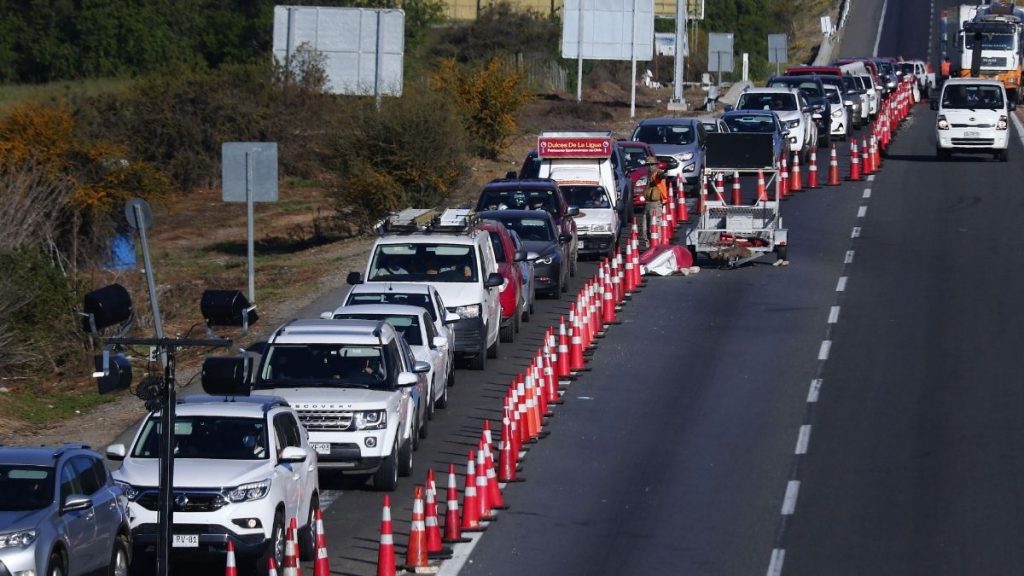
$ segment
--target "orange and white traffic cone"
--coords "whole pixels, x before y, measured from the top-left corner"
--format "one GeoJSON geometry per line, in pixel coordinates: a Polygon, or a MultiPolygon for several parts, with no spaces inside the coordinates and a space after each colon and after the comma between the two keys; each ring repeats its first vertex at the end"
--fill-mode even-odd
{"type": "Polygon", "coordinates": [[[767,196],[765,179],[763,170],[758,170],[757,185],[757,202],[763,202],[768,201],[768,196],[767,196]]]}
{"type": "MultiPolygon", "coordinates": [[[[459,543],[471,541],[462,537],[461,532],[461,521],[459,509],[455,468],[455,464],[449,464],[448,473],[445,524],[445,529],[442,541],[445,543],[459,543]]],[[[390,516],[387,517],[390,525],[390,516]]]]}
{"type": "Polygon", "coordinates": [[[861,141],[860,154],[861,152],[861,164],[862,172],[866,175],[873,173],[870,160],[867,139],[865,136],[861,141]]]}
{"type": "Polygon", "coordinates": [[[582,335],[580,334],[579,323],[577,316],[576,303],[570,303],[570,322],[569,327],[571,331],[570,338],[570,368],[573,373],[577,373],[585,370],[582,342],[582,335]]]}
{"type": "Polygon", "coordinates": [[[558,360],[556,366],[557,375],[559,380],[569,380],[571,376],[569,352],[569,340],[565,317],[563,314],[560,318],[558,333],[558,360]]]}
{"type": "MultiPolygon", "coordinates": [[[[396,572],[396,557],[394,544],[393,529],[390,506],[390,499],[388,495],[384,495],[383,504],[377,567],[377,576],[395,576],[396,572]]],[[[286,556],[285,563],[288,561],[286,556]]]]}
{"type": "Polygon", "coordinates": [[[286,533],[285,551],[283,561],[283,576],[299,576],[301,573],[301,566],[299,565],[298,550],[296,538],[297,526],[297,519],[292,517],[286,533]]]}
{"type": "Polygon", "coordinates": [[[816,160],[816,152],[812,152],[809,159],[807,189],[815,189],[819,188],[819,181],[816,160]]]}
{"type": "MultiPolygon", "coordinates": [[[[614,296],[612,292],[612,288],[606,277],[606,281],[603,282],[602,293],[602,323],[606,325],[617,324],[615,310],[614,296]]],[[[601,270],[605,270],[605,266],[601,266],[601,270]]]]}
{"type": "Polygon", "coordinates": [[[465,484],[462,507],[462,523],[461,528],[462,532],[480,532],[486,529],[485,525],[481,523],[480,510],[480,505],[478,499],[475,466],[475,456],[473,451],[470,451],[467,458],[467,467],[465,484]]]}
{"type": "Polygon", "coordinates": [[[484,442],[484,462],[489,501],[492,510],[506,510],[510,507],[505,503],[497,477],[495,470],[495,465],[490,447],[484,442]]]}
{"type": "Polygon", "coordinates": [[[267,567],[267,576],[278,576],[277,565],[273,556],[268,558],[267,567]]]}
{"type": "Polygon", "coordinates": [[[879,149],[878,137],[873,134],[871,136],[873,165],[876,172],[881,169],[882,164],[879,149]]]}
{"type": "Polygon", "coordinates": [[[230,537],[227,542],[226,551],[226,557],[225,576],[238,576],[234,545],[230,537]]]}
{"type": "Polygon", "coordinates": [[[624,294],[620,262],[622,254],[616,253],[610,262],[611,272],[611,279],[613,298],[616,305],[621,304],[624,294]]]}
{"type": "Polygon", "coordinates": [[[799,152],[794,152],[793,155],[792,166],[790,175],[789,190],[793,192],[802,191],[803,189],[802,177],[800,169],[800,157],[799,152]]]}
{"type": "Polygon", "coordinates": [[[635,290],[633,271],[632,250],[632,243],[627,241],[625,251],[623,276],[624,298],[627,299],[631,298],[632,294],[635,290]]]}
{"type": "Polygon", "coordinates": [[[742,193],[741,189],[740,176],[738,171],[733,171],[732,196],[731,200],[733,205],[742,205],[742,193]]]}
{"type": "Polygon", "coordinates": [[[841,184],[840,179],[836,146],[833,144],[831,148],[830,155],[829,169],[828,178],[826,184],[828,186],[837,186],[841,184]]]}
{"type": "Polygon", "coordinates": [[[789,181],[789,172],[788,161],[784,156],[782,159],[782,163],[781,170],[778,176],[779,180],[779,196],[782,200],[788,198],[790,194],[789,181]]]}
{"type": "Polygon", "coordinates": [[[860,157],[856,140],[851,140],[850,146],[851,152],[851,161],[849,179],[851,181],[861,181],[860,166],[860,157]]]}
{"type": "Polygon", "coordinates": [[[405,567],[407,571],[413,572],[429,566],[424,515],[423,487],[418,485],[414,489],[414,497],[410,531],[408,542],[405,567]]]}
{"type": "Polygon", "coordinates": [[[675,207],[676,211],[676,221],[681,224],[689,220],[688,210],[685,199],[684,189],[679,186],[677,194],[675,207]]]}
{"type": "Polygon", "coordinates": [[[723,173],[719,172],[715,174],[714,184],[715,198],[717,202],[725,203],[724,192],[724,178],[723,173]]]}
{"type": "Polygon", "coordinates": [[[315,538],[315,554],[313,576],[330,576],[330,570],[329,559],[326,542],[326,535],[324,529],[322,511],[317,507],[315,514],[315,527],[316,531],[315,538]]]}
{"type": "Polygon", "coordinates": [[[513,453],[512,421],[510,412],[507,405],[504,410],[501,438],[499,457],[498,481],[506,483],[521,481],[517,477],[516,454],[513,453]]]}
{"type": "Polygon", "coordinates": [[[424,493],[424,514],[426,545],[428,558],[449,558],[453,555],[451,549],[443,547],[443,542],[438,512],[437,499],[437,489],[433,469],[428,469],[424,493]]]}

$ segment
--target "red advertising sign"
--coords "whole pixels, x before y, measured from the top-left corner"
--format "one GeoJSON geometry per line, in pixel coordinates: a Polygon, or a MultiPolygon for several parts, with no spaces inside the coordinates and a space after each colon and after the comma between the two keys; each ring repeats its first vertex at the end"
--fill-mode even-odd
{"type": "Polygon", "coordinates": [[[612,139],[608,137],[589,137],[541,136],[538,140],[538,158],[606,158],[611,156],[612,139]]]}

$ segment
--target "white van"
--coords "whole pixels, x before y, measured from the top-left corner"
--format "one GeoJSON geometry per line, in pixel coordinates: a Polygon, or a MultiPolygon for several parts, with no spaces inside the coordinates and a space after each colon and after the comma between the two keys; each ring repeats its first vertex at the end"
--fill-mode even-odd
{"type": "Polygon", "coordinates": [[[941,160],[948,160],[953,153],[993,154],[995,158],[1003,162],[1007,161],[1009,137],[1009,114],[1016,106],[1008,101],[1004,87],[1000,81],[974,78],[952,78],[943,84],[940,98],[931,100],[931,108],[938,111],[936,122],[936,155],[941,160]]]}

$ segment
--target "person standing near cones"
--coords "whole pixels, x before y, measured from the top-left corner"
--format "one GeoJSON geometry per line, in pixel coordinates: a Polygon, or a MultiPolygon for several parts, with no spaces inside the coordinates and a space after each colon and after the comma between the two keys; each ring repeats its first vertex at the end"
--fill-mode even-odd
{"type": "Polygon", "coordinates": [[[940,85],[946,81],[950,77],[951,71],[951,63],[949,57],[945,54],[940,64],[940,85]]]}
{"type": "Polygon", "coordinates": [[[641,249],[646,250],[650,242],[650,231],[655,224],[660,221],[663,203],[668,197],[667,179],[663,170],[659,169],[659,162],[656,157],[648,156],[645,162],[648,168],[648,183],[644,194],[646,202],[644,216],[641,220],[639,228],[639,241],[641,249]]]}

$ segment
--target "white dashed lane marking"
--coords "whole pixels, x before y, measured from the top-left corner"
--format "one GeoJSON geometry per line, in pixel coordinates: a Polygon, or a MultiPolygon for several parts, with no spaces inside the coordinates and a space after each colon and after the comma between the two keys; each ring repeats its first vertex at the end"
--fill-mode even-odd
{"type": "Polygon", "coordinates": [[[858,238],[860,236],[861,228],[859,227],[853,227],[851,231],[851,238],[854,239],[858,238]]]}
{"type": "Polygon", "coordinates": [[[767,572],[767,576],[779,576],[782,574],[782,570],[785,553],[785,549],[773,549],[769,567],[767,572]]]}
{"type": "Polygon", "coordinates": [[[847,285],[848,277],[843,276],[838,279],[836,288],[836,292],[844,292],[847,285]]]}
{"type": "Polygon", "coordinates": [[[794,454],[803,455],[807,453],[807,451],[811,433],[811,425],[802,425],[799,432],[796,446],[794,454]]]}
{"type": "Polygon", "coordinates": [[[820,390],[823,382],[823,380],[819,378],[817,379],[812,379],[809,389],[807,400],[808,403],[816,403],[818,400],[820,394],[820,390]]]}
{"type": "Polygon", "coordinates": [[[790,516],[794,513],[800,486],[800,481],[796,480],[792,480],[788,482],[781,511],[782,515],[790,516]]]}
{"type": "Polygon", "coordinates": [[[871,188],[866,188],[863,193],[862,197],[863,199],[867,199],[871,197],[871,188]]]}
{"type": "Polygon", "coordinates": [[[848,250],[850,251],[847,251],[844,259],[844,263],[847,264],[851,264],[853,261],[855,252],[852,250],[848,250]]]}
{"type": "Polygon", "coordinates": [[[838,320],[840,312],[840,306],[832,306],[829,313],[828,322],[830,324],[836,324],[838,320]]]}
{"type": "Polygon", "coordinates": [[[867,206],[860,206],[858,210],[857,218],[863,218],[866,216],[867,210],[867,206]]]}
{"type": "Polygon", "coordinates": [[[818,356],[818,360],[823,361],[828,359],[832,342],[829,340],[824,340],[821,344],[819,350],[818,356]]]}

